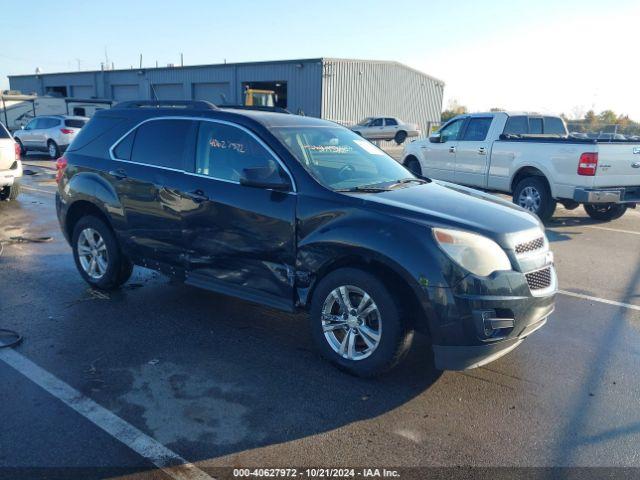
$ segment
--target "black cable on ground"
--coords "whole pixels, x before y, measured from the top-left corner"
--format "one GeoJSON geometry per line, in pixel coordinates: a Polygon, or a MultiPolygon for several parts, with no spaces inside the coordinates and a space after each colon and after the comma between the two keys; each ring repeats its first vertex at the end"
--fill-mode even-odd
{"type": "MultiPolygon", "coordinates": [[[[0,348],[6,348],[15,347],[23,341],[23,336],[13,330],[0,328],[0,348]],[[3,340],[7,337],[9,339],[8,343],[3,340]]],[[[8,240],[0,241],[0,256],[2,255],[5,244],[26,243],[43,243],[52,241],[52,237],[30,237],[17,236],[8,238],[8,240]]]]}

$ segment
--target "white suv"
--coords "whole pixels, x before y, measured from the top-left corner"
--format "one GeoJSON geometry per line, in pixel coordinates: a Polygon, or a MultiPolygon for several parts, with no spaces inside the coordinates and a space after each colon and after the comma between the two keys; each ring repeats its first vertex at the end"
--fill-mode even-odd
{"type": "Polygon", "coordinates": [[[60,115],[53,115],[51,116],[40,116],[33,119],[23,128],[14,132],[14,137],[19,144],[20,150],[23,155],[29,150],[46,151],[51,159],[57,159],[65,150],[89,119],[88,117],[60,115]]]}
{"type": "Polygon", "coordinates": [[[0,201],[5,200],[13,200],[17,198],[19,191],[19,180],[22,175],[22,167],[19,147],[2,123],[0,123],[0,201]]]}

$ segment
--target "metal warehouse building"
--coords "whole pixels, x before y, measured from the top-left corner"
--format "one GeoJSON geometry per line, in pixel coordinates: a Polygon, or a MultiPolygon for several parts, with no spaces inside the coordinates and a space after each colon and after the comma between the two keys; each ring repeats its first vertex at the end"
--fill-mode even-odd
{"type": "Polygon", "coordinates": [[[396,62],[324,58],[311,59],[173,67],[93,71],[9,76],[10,88],[24,93],[49,94],[79,98],[100,98],[118,101],[138,99],[181,100],[185,99],[206,100],[218,105],[243,103],[243,93],[246,88],[264,89],[276,91],[278,105],[294,113],[324,118],[344,124],[353,124],[368,116],[381,115],[396,116],[408,122],[417,123],[424,132],[428,132],[432,124],[440,121],[444,83],[440,80],[396,62]]]}

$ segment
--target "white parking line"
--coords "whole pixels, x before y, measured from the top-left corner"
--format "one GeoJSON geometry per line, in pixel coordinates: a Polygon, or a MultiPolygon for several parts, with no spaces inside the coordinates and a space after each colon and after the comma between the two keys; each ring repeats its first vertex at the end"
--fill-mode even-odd
{"type": "Polygon", "coordinates": [[[558,290],[558,293],[565,295],[597,302],[616,306],[630,309],[640,311],[640,306],[621,302],[614,301],[597,297],[587,295],[563,290],[558,290]]]}
{"type": "Polygon", "coordinates": [[[20,188],[27,191],[31,191],[35,192],[48,194],[51,195],[55,195],[55,191],[48,191],[35,188],[29,186],[21,185],[21,187],[20,188]]]}
{"type": "Polygon", "coordinates": [[[607,227],[593,226],[589,225],[585,225],[586,228],[596,229],[600,230],[616,232],[629,234],[640,235],[640,232],[633,231],[620,229],[616,229],[607,227]]]}
{"type": "Polygon", "coordinates": [[[111,436],[154,464],[170,477],[177,480],[212,479],[209,475],[184,459],[180,456],[116,415],[98,404],[14,350],[8,349],[0,349],[0,359],[53,396],[61,401],[111,436]]]}

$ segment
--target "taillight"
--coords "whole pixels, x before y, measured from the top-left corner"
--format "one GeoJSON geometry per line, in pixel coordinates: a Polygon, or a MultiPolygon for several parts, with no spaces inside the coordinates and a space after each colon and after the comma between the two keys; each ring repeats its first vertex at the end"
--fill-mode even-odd
{"type": "Polygon", "coordinates": [[[67,161],[66,157],[62,156],[63,157],[58,158],[56,162],[56,182],[59,183],[62,178],[62,177],[67,166],[67,161]]]}
{"type": "Polygon", "coordinates": [[[66,128],[62,128],[60,129],[61,133],[66,134],[70,134],[74,133],[74,130],[66,128]]]}
{"type": "Polygon", "coordinates": [[[15,159],[16,161],[20,160],[21,156],[21,149],[19,144],[17,143],[14,144],[15,154],[15,159]]]}
{"type": "Polygon", "coordinates": [[[580,157],[577,171],[578,175],[587,176],[595,176],[598,162],[598,152],[584,152],[580,157]]]}

